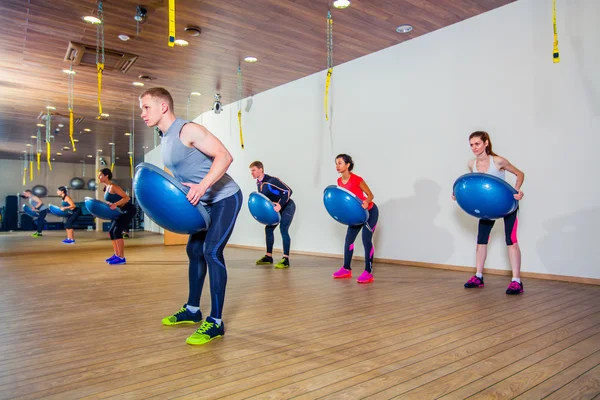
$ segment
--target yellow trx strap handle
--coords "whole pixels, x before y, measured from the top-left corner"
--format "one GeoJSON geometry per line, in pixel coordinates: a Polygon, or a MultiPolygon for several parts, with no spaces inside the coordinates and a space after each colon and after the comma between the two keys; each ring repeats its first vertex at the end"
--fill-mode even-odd
{"type": "Polygon", "coordinates": [[[333,68],[329,68],[327,72],[326,84],[324,102],[324,106],[326,119],[328,122],[328,94],[333,68]]]}
{"type": "Polygon", "coordinates": [[[37,153],[37,168],[38,172],[40,171],[40,167],[41,153],[37,153]]]}
{"type": "Polygon", "coordinates": [[[33,181],[33,161],[30,161],[29,164],[30,164],[29,168],[30,172],[30,181],[33,181]]]}
{"type": "Polygon", "coordinates": [[[26,179],[27,173],[26,175],[27,170],[26,166],[24,169],[23,176],[23,180],[22,185],[25,186],[26,186],[26,179]]]}
{"type": "Polygon", "coordinates": [[[169,39],[168,43],[169,47],[174,47],[175,39],[175,0],[169,0],[169,39]]]}
{"type": "Polygon", "coordinates": [[[133,175],[133,158],[130,154],[129,158],[130,164],[130,173],[132,180],[134,176],[133,175]]]}
{"type": "Polygon", "coordinates": [[[69,119],[70,135],[70,139],[74,153],[76,150],[75,144],[73,136],[74,130],[74,117],[73,110],[71,109],[69,109],[69,115],[70,121],[69,119]]]}
{"type": "Polygon", "coordinates": [[[52,171],[51,158],[51,149],[50,142],[47,142],[47,160],[48,166],[50,170],[51,171],[52,171]]]}
{"type": "Polygon", "coordinates": [[[98,81],[98,103],[99,111],[97,119],[101,119],[101,114],[103,113],[101,100],[102,82],[102,77],[104,69],[104,64],[102,63],[98,63],[97,65],[98,81]]]}
{"type": "Polygon", "coordinates": [[[558,45],[557,25],[556,24],[556,0],[553,0],[553,28],[554,32],[553,53],[553,62],[555,63],[559,63],[560,59],[558,45]]]}
{"type": "Polygon", "coordinates": [[[111,165],[111,172],[114,172],[114,164],[115,166],[114,160],[111,165]]]}
{"type": "Polygon", "coordinates": [[[238,121],[240,133],[240,140],[241,148],[244,149],[244,144],[242,128],[242,111],[240,110],[238,110],[238,121]]]}

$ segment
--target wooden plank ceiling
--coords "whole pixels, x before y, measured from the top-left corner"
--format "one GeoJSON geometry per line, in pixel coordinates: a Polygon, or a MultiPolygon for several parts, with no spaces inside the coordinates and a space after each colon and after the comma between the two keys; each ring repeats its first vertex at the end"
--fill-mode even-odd
{"type": "MultiPolygon", "coordinates": [[[[221,93],[223,105],[238,101],[237,68],[241,62],[243,78],[243,98],[326,69],[326,18],[330,0],[176,0],[176,36],[190,42],[188,47],[168,47],[168,0],[103,0],[105,48],[139,56],[128,72],[104,71],[102,91],[103,111],[111,116],[104,120],[97,120],[97,74],[94,66],[75,66],[74,113],[83,120],[75,125],[76,152],[61,149],[69,145],[67,122],[56,136],[52,152],[57,162],[78,162],[100,149],[110,155],[109,142],[114,142],[119,162],[126,165],[129,139],[124,133],[132,130],[132,114],[135,118],[135,154],[143,155],[143,146],[154,147],[153,131],[145,127],[139,116],[137,97],[143,89],[132,85],[133,81],[143,81],[147,87],[164,86],[173,93],[177,115],[185,116],[190,91],[201,92],[201,97],[191,97],[189,105],[190,117],[212,108],[215,93],[221,93]],[[135,19],[138,5],[147,9],[146,19],[137,32],[135,19]],[[194,38],[184,31],[187,26],[199,26],[203,32],[194,38]],[[247,56],[256,56],[259,62],[250,65],[242,60],[247,56]],[[152,82],[140,80],[139,75],[154,77],[152,82]],[[123,34],[130,36],[130,41],[122,41],[117,37],[123,34]],[[57,150],[64,154],[57,158],[57,150]]],[[[96,47],[96,26],[83,21],[82,16],[97,14],[97,0],[1,0],[0,12],[0,158],[19,158],[36,133],[39,114],[49,106],[56,106],[56,113],[68,115],[68,76],[61,71],[70,67],[65,58],[70,41],[96,47]]],[[[352,0],[351,7],[341,10],[332,8],[334,23],[334,61],[337,65],[422,35],[509,3],[516,0],[352,0]],[[395,29],[402,24],[410,24],[415,28],[409,34],[398,34],[395,29]]],[[[53,131],[61,121],[55,119],[52,126],[53,131]]],[[[95,51],[88,54],[95,61],[95,51]]]]}

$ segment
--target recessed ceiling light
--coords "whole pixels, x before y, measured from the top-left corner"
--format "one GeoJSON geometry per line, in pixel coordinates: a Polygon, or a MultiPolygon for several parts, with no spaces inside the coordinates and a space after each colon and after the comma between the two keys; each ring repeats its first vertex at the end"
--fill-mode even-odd
{"type": "Polygon", "coordinates": [[[73,139],[73,142],[77,142],[76,143],[80,141],[77,139],[73,139]]]}
{"type": "Polygon", "coordinates": [[[83,131],[86,132],[91,132],[91,129],[87,128],[84,128],[83,131]]]}
{"type": "Polygon", "coordinates": [[[143,87],[145,84],[142,82],[133,82],[132,84],[135,86],[139,87],[143,87]]]}
{"type": "Polygon", "coordinates": [[[62,153],[58,152],[55,154],[58,156],[62,156],[62,153]]]}
{"type": "Polygon", "coordinates": [[[56,110],[56,108],[52,106],[47,106],[45,107],[49,110],[56,110]]]}
{"type": "Polygon", "coordinates": [[[89,158],[92,158],[94,156],[90,154],[86,156],[89,158]]]}
{"type": "Polygon", "coordinates": [[[65,126],[62,124],[58,124],[58,128],[59,126],[61,128],[65,126]]]}
{"type": "Polygon", "coordinates": [[[67,146],[66,146],[61,149],[65,150],[69,150],[71,149],[67,146]]]}
{"type": "Polygon", "coordinates": [[[127,35],[125,34],[122,34],[118,35],[118,38],[123,41],[127,41],[131,38],[127,35]]]}
{"type": "Polygon", "coordinates": [[[201,33],[201,28],[196,26],[189,26],[185,28],[184,29],[184,30],[188,35],[193,36],[199,36],[201,33]]]}
{"type": "Polygon", "coordinates": [[[190,95],[193,96],[201,96],[201,93],[199,92],[191,92],[190,95]]]}
{"type": "Polygon", "coordinates": [[[399,33],[408,33],[413,30],[413,27],[411,25],[407,24],[404,24],[397,27],[396,30],[399,33]]]}
{"type": "Polygon", "coordinates": [[[53,158],[52,157],[51,161],[55,161],[57,159],[53,158]]]}
{"type": "Polygon", "coordinates": [[[252,56],[248,56],[247,58],[246,56],[244,60],[249,63],[254,63],[258,61],[258,59],[257,58],[252,56]]]}
{"type": "Polygon", "coordinates": [[[45,125],[43,124],[36,124],[36,126],[41,127],[45,127],[45,125]]]}
{"type": "Polygon", "coordinates": [[[67,69],[63,69],[62,72],[66,74],[70,74],[75,75],[76,73],[76,71],[67,69]]]}
{"type": "Polygon", "coordinates": [[[126,136],[131,136],[131,133],[127,132],[123,134],[126,136]]]}
{"type": "Polygon", "coordinates": [[[132,155],[133,153],[134,152],[129,152],[126,154],[132,155]]]}
{"type": "Polygon", "coordinates": [[[27,153],[27,150],[23,150],[22,153],[27,153]]]}
{"type": "Polygon", "coordinates": [[[101,149],[96,150],[99,152],[103,152],[103,150],[101,149]]]}
{"type": "Polygon", "coordinates": [[[336,0],[332,3],[335,8],[342,9],[346,8],[350,6],[350,1],[348,0],[336,0]]]}
{"type": "Polygon", "coordinates": [[[116,145],[114,144],[116,143],[112,142],[107,143],[112,146],[112,145],[116,145]]]}
{"type": "Polygon", "coordinates": [[[106,113],[101,113],[101,117],[108,118],[110,115],[106,113]]]}
{"type": "Polygon", "coordinates": [[[178,39],[174,41],[174,44],[180,46],[184,47],[189,45],[189,43],[185,40],[182,39],[178,39]]]}
{"type": "Polygon", "coordinates": [[[119,160],[119,157],[114,157],[118,160],[119,160]]]}
{"type": "Polygon", "coordinates": [[[85,21],[92,24],[100,24],[101,22],[102,21],[98,18],[94,16],[84,16],[83,19],[85,21]]]}
{"type": "Polygon", "coordinates": [[[26,144],[27,147],[31,147],[33,145],[29,144],[26,144]]]}
{"type": "Polygon", "coordinates": [[[29,136],[33,139],[37,139],[37,136],[31,135],[33,136],[29,136]]]}

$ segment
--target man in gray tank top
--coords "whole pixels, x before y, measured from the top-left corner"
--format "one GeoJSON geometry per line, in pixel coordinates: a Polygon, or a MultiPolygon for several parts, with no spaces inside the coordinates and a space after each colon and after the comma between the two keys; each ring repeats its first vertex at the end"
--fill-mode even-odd
{"type": "MultiPolygon", "coordinates": [[[[168,326],[183,324],[201,324],[200,328],[185,341],[192,345],[201,345],[224,335],[224,326],[222,315],[227,279],[227,273],[223,252],[233,230],[242,202],[242,194],[240,188],[226,172],[233,160],[232,156],[219,139],[201,125],[178,118],[174,114],[173,100],[169,92],[162,88],[152,88],[143,92],[140,98],[141,117],[149,127],[157,126],[164,133],[161,145],[161,154],[164,164],[182,184],[190,188],[187,198],[194,206],[200,202],[206,206],[211,216],[211,223],[208,230],[190,235],[186,249],[189,260],[189,293],[187,303],[178,311],[162,320],[162,324],[168,326]],[[207,271],[210,277],[211,305],[210,315],[204,321],[199,307],[202,289],[207,271]]],[[[164,205],[168,206],[167,198],[164,205]]]]}
{"type": "Polygon", "coordinates": [[[43,236],[42,233],[48,211],[48,207],[45,205],[41,199],[33,194],[31,190],[28,189],[21,193],[21,197],[28,199],[32,209],[38,213],[38,217],[34,221],[36,225],[37,231],[31,236],[35,237],[39,237],[43,236]]]}

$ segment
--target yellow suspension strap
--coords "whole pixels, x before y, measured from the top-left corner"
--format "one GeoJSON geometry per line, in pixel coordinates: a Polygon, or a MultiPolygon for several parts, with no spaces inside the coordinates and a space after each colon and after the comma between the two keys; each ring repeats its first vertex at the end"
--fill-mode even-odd
{"type": "Polygon", "coordinates": [[[33,153],[33,146],[30,142],[29,149],[29,164],[30,178],[30,182],[34,181],[33,180],[33,158],[34,160],[33,153]]]}
{"type": "Polygon", "coordinates": [[[115,159],[115,145],[113,142],[111,145],[111,160],[112,160],[110,169],[112,170],[110,171],[114,173],[115,159]]]}
{"type": "Polygon", "coordinates": [[[24,163],[24,167],[23,176],[22,185],[25,186],[26,186],[27,167],[27,153],[24,153],[24,158],[23,156],[24,163]]]}
{"type": "Polygon", "coordinates": [[[96,60],[97,67],[98,89],[98,105],[99,109],[97,119],[101,119],[103,113],[101,100],[102,82],[102,78],[105,65],[104,37],[104,22],[102,0],[99,0],[98,5],[98,19],[100,19],[100,22],[97,26],[97,37],[96,60]]]}
{"type": "Polygon", "coordinates": [[[39,175],[40,170],[41,156],[42,152],[41,141],[41,132],[39,127],[38,126],[37,133],[36,143],[37,163],[37,169],[39,175]]]}
{"type": "Polygon", "coordinates": [[[52,171],[51,158],[51,119],[50,110],[49,108],[47,112],[46,129],[46,137],[47,157],[47,161],[50,171],[52,171]]]}
{"type": "Polygon", "coordinates": [[[73,151],[74,153],[76,150],[75,142],[73,137],[74,131],[74,115],[73,111],[74,103],[74,80],[75,72],[73,69],[71,63],[68,75],[68,98],[69,120],[69,131],[70,139],[73,151]]]}
{"type": "Polygon", "coordinates": [[[553,29],[554,33],[553,52],[553,63],[559,63],[560,59],[558,45],[557,25],[556,20],[556,0],[553,0],[553,29]]]}
{"type": "Polygon", "coordinates": [[[238,65],[238,70],[237,75],[238,79],[237,83],[238,95],[238,122],[240,134],[240,144],[242,149],[244,149],[244,143],[242,125],[242,112],[241,108],[242,104],[243,89],[242,74],[240,65],[238,65]]]}
{"type": "Polygon", "coordinates": [[[328,115],[328,95],[331,78],[333,70],[333,20],[330,13],[332,12],[328,11],[327,18],[327,69],[328,67],[326,82],[324,101],[324,105],[325,115],[327,121],[329,120],[328,115]]]}
{"type": "Polygon", "coordinates": [[[168,43],[169,47],[174,47],[175,41],[175,30],[176,32],[175,25],[175,0],[169,0],[169,7],[168,5],[169,11],[169,38],[168,43]]]}

